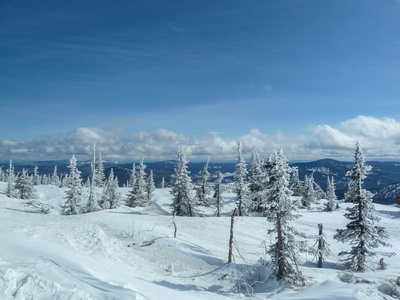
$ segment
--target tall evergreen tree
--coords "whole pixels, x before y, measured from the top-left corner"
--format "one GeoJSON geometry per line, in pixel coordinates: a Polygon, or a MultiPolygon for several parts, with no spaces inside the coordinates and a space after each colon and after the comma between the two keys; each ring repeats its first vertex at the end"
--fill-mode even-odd
{"type": "Polygon", "coordinates": [[[64,174],[62,179],[61,182],[61,187],[63,188],[68,187],[69,179],[69,174],[64,174]]]}
{"type": "Polygon", "coordinates": [[[319,185],[315,182],[314,177],[313,179],[314,189],[316,198],[316,202],[318,202],[322,199],[325,199],[326,198],[326,194],[319,185]]]}
{"type": "Polygon", "coordinates": [[[272,168],[270,170],[270,177],[272,184],[268,186],[265,195],[268,199],[265,202],[267,206],[266,215],[268,221],[272,223],[273,229],[268,232],[275,234],[275,243],[269,246],[267,252],[271,257],[272,263],[273,275],[279,280],[283,280],[291,283],[298,284],[303,283],[303,278],[297,267],[297,254],[300,248],[299,244],[296,240],[295,235],[302,235],[292,227],[289,222],[299,217],[292,212],[297,208],[291,198],[292,192],[289,188],[289,184],[291,168],[288,166],[286,156],[285,158],[282,148],[275,152],[272,168]]]}
{"type": "Polygon", "coordinates": [[[63,188],[68,187],[69,181],[69,174],[64,174],[62,179],[61,182],[61,187],[63,188]]]}
{"type": "Polygon", "coordinates": [[[119,185],[117,176],[114,176],[114,178],[111,185],[109,194],[110,194],[109,198],[110,206],[111,209],[117,208],[120,204],[121,195],[118,191],[119,185]]]}
{"type": "Polygon", "coordinates": [[[87,188],[88,188],[92,186],[92,183],[89,176],[88,176],[84,184],[82,185],[87,188]]]}
{"type": "Polygon", "coordinates": [[[143,161],[143,159],[142,159],[137,167],[136,177],[134,186],[131,190],[127,196],[128,198],[128,206],[133,207],[143,207],[147,205],[148,203],[148,199],[146,189],[146,182],[145,177],[146,175],[145,170],[146,166],[143,161]]]}
{"type": "Polygon", "coordinates": [[[16,197],[15,182],[15,175],[14,168],[12,164],[12,160],[11,159],[9,163],[9,167],[6,171],[6,179],[7,183],[6,196],[10,198],[12,198],[16,197]]]}
{"type": "Polygon", "coordinates": [[[302,207],[305,207],[309,209],[311,206],[311,202],[314,202],[315,200],[315,193],[313,189],[313,185],[310,180],[310,177],[307,175],[305,175],[304,182],[303,194],[302,196],[301,203],[302,207]]]}
{"type": "Polygon", "coordinates": [[[222,186],[221,188],[222,181],[224,176],[223,176],[222,172],[218,171],[216,173],[216,180],[214,186],[214,194],[216,209],[216,214],[218,218],[220,215],[221,210],[223,206],[224,201],[222,197],[222,186]]]}
{"type": "Polygon", "coordinates": [[[292,167],[292,173],[290,187],[293,193],[293,196],[303,196],[303,185],[299,178],[299,171],[297,166],[293,166],[295,167],[292,167]]]}
{"type": "Polygon", "coordinates": [[[149,204],[151,200],[154,192],[155,190],[155,185],[153,175],[153,170],[150,170],[150,173],[148,177],[147,178],[146,183],[146,187],[147,201],[149,204]]]}
{"type": "Polygon", "coordinates": [[[197,190],[197,205],[209,207],[210,206],[210,202],[207,198],[208,191],[207,184],[208,179],[210,175],[209,171],[208,173],[209,158],[207,162],[204,167],[204,169],[199,172],[200,178],[199,182],[199,186],[197,190]]]}
{"type": "Polygon", "coordinates": [[[263,166],[263,163],[259,156],[258,152],[253,151],[251,159],[251,163],[249,181],[249,192],[251,204],[255,212],[264,212],[262,203],[263,199],[263,195],[262,194],[265,187],[266,181],[267,179],[265,170],[263,166]]]}
{"type": "Polygon", "coordinates": [[[9,167],[9,169],[7,169],[7,180],[8,184],[7,185],[6,196],[10,198],[18,198],[18,194],[16,188],[16,176],[14,172],[14,167],[12,163],[12,160],[10,160],[9,167]]]}
{"type": "Polygon", "coordinates": [[[336,209],[337,207],[337,197],[335,191],[335,187],[334,178],[332,175],[331,179],[328,175],[327,182],[327,190],[326,194],[327,198],[326,209],[328,211],[332,211],[336,209]]]}
{"type": "Polygon", "coordinates": [[[57,166],[55,166],[53,173],[50,180],[51,184],[56,186],[60,187],[61,183],[59,177],[57,173],[57,166]]]}
{"type": "MultiPolygon", "coordinates": [[[[98,211],[102,209],[100,204],[98,200],[98,193],[97,189],[99,189],[95,186],[96,176],[96,165],[95,144],[94,142],[93,153],[93,160],[91,164],[92,168],[91,180],[89,175],[85,184],[85,187],[89,187],[89,192],[87,204],[86,208],[86,212],[94,212],[98,211]]],[[[60,184],[63,185],[63,183],[60,184]]]]}
{"type": "Polygon", "coordinates": [[[49,183],[49,178],[46,174],[43,174],[42,178],[41,176],[41,184],[44,185],[48,185],[49,183]]]}
{"type": "MultiPolygon", "coordinates": [[[[101,210],[97,199],[96,194],[95,188],[93,184],[93,181],[90,182],[88,199],[87,203],[86,210],[86,212],[93,212],[101,210]]],[[[90,181],[89,176],[88,179],[90,181]]]]}
{"type": "Polygon", "coordinates": [[[241,140],[238,140],[238,153],[236,158],[237,162],[235,166],[235,173],[234,177],[235,183],[236,202],[237,207],[239,216],[244,216],[248,207],[248,201],[246,197],[247,193],[247,186],[245,182],[247,174],[247,166],[241,151],[242,147],[242,143],[241,140]]]}
{"type": "Polygon", "coordinates": [[[136,178],[136,167],[134,162],[132,169],[129,180],[128,181],[127,187],[133,188],[135,186],[136,178]]]}
{"type": "Polygon", "coordinates": [[[121,197],[119,192],[118,191],[118,179],[114,174],[113,169],[111,169],[110,172],[108,179],[104,188],[102,198],[100,202],[101,207],[104,209],[113,209],[118,207],[119,206],[119,202],[121,197]]]}
{"type": "Polygon", "coordinates": [[[165,181],[164,177],[162,177],[161,184],[160,183],[160,188],[163,189],[165,188],[165,181]]]}
{"type": "Polygon", "coordinates": [[[371,167],[365,163],[364,155],[362,150],[357,140],[355,154],[355,163],[353,168],[345,174],[350,177],[348,185],[348,190],[346,194],[346,200],[355,206],[347,208],[347,212],[344,216],[350,221],[346,226],[346,229],[338,229],[334,238],[341,242],[349,242],[352,246],[351,251],[343,251],[338,254],[345,257],[343,260],[345,267],[354,271],[362,272],[366,270],[367,264],[367,258],[376,255],[371,249],[376,248],[380,245],[386,246],[389,244],[385,242],[387,235],[385,228],[374,224],[381,219],[376,216],[376,212],[372,202],[373,194],[362,188],[363,182],[367,175],[370,173],[371,167]]]}
{"type": "Polygon", "coordinates": [[[17,191],[17,195],[19,199],[30,199],[35,197],[35,190],[34,188],[32,179],[28,174],[26,169],[23,169],[21,174],[16,180],[16,182],[15,187],[17,191]]]}
{"type": "Polygon", "coordinates": [[[66,192],[66,198],[65,196],[66,201],[62,207],[63,211],[67,214],[77,214],[79,211],[80,203],[82,196],[82,184],[81,179],[80,172],[77,168],[77,161],[74,154],[70,160],[70,163],[68,167],[70,170],[69,176],[68,189],[66,192]]]}
{"type": "Polygon", "coordinates": [[[104,169],[103,163],[105,162],[102,158],[101,153],[99,153],[99,157],[97,162],[97,166],[95,169],[95,175],[93,181],[94,179],[94,186],[99,187],[104,187],[105,178],[104,169]]]}
{"type": "Polygon", "coordinates": [[[6,176],[3,170],[3,166],[0,166],[0,182],[6,182],[6,176]]]}
{"type": "Polygon", "coordinates": [[[303,197],[301,201],[303,207],[305,207],[308,209],[310,209],[311,208],[311,204],[316,202],[317,201],[317,197],[316,193],[314,189],[314,181],[313,174],[309,175],[311,176],[305,176],[304,184],[303,197]]]}
{"type": "Polygon", "coordinates": [[[172,188],[170,192],[173,197],[173,201],[171,205],[172,211],[172,215],[185,216],[193,216],[192,191],[193,187],[191,182],[190,173],[187,169],[187,165],[186,154],[181,150],[178,154],[178,162],[175,168],[175,173],[171,176],[172,184],[172,188]]]}
{"type": "Polygon", "coordinates": [[[33,184],[36,185],[40,185],[41,183],[41,177],[38,173],[38,166],[35,166],[34,169],[33,180],[33,184]]]}

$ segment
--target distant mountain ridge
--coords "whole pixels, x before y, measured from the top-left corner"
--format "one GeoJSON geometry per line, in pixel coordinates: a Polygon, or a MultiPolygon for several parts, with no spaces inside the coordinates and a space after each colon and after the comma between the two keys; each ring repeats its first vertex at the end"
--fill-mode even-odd
{"type": "MultiPolygon", "coordinates": [[[[364,188],[373,191],[375,194],[374,201],[378,203],[387,204],[395,203],[395,196],[400,193],[400,162],[385,162],[371,161],[366,163],[372,166],[371,174],[368,175],[364,182],[364,188]]],[[[349,162],[345,162],[332,159],[322,159],[317,161],[307,162],[298,162],[290,165],[298,167],[300,180],[304,180],[305,175],[309,175],[313,173],[315,181],[325,190],[328,176],[333,176],[336,186],[337,194],[340,200],[347,189],[348,179],[346,175],[346,171],[352,168],[355,163],[349,162]]],[[[20,172],[24,168],[28,169],[31,174],[35,165],[38,166],[39,174],[52,174],[55,164],[59,173],[67,173],[69,172],[67,159],[62,161],[49,161],[17,163],[14,165],[16,172],[20,172]]],[[[167,161],[153,162],[148,162],[146,170],[153,170],[156,187],[160,186],[162,176],[168,186],[176,164],[174,160],[167,161]]],[[[104,162],[106,177],[112,168],[118,177],[120,185],[125,184],[129,178],[132,168],[133,163],[116,163],[104,162]]],[[[209,162],[209,172],[213,176],[217,170],[226,174],[226,181],[233,180],[233,173],[235,169],[235,162],[220,163],[220,162],[215,163],[209,162]]],[[[196,183],[198,174],[204,167],[205,163],[193,162],[188,162],[188,168],[191,173],[193,182],[196,183]]],[[[91,165],[89,161],[78,163],[78,167],[82,174],[84,181],[91,174],[91,165]]],[[[2,163],[3,170],[8,169],[8,164],[2,163]]],[[[247,161],[249,168],[251,162],[247,161]]],[[[215,179],[210,178],[210,182],[215,179]]]]}

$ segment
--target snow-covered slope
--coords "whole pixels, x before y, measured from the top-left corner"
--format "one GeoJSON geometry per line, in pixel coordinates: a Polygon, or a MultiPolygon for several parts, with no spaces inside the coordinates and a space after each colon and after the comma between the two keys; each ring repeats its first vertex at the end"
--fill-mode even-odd
{"type": "MultiPolygon", "coordinates": [[[[227,264],[230,215],[234,206],[234,194],[224,193],[225,203],[222,217],[214,217],[214,208],[204,208],[199,211],[200,217],[174,217],[177,228],[177,238],[173,238],[174,230],[169,208],[171,198],[167,189],[156,190],[151,207],[133,209],[122,204],[118,209],[70,216],[62,215],[59,207],[64,201],[64,190],[53,186],[37,186],[38,200],[55,206],[50,214],[41,214],[37,208],[25,205],[27,201],[7,198],[4,194],[0,194],[0,299],[235,299],[247,294],[259,299],[267,298],[278,299],[382,299],[391,297],[381,292],[388,286],[388,280],[395,280],[400,274],[400,261],[394,254],[400,247],[400,212],[399,207],[376,205],[381,218],[380,224],[386,226],[393,248],[377,248],[377,256],[371,263],[373,270],[355,275],[360,283],[351,284],[342,282],[337,275],[342,274],[337,253],[350,247],[345,244],[338,244],[332,237],[337,228],[344,228],[346,221],[343,215],[346,204],[342,204],[339,211],[328,213],[316,207],[309,211],[300,209],[301,218],[295,226],[308,234],[318,234],[317,224],[322,223],[333,253],[323,269],[318,269],[310,256],[304,255],[299,267],[307,279],[306,287],[294,288],[279,285],[274,281],[264,282],[270,273],[268,269],[259,267],[257,263],[260,257],[265,258],[265,247],[272,239],[267,233],[270,226],[264,217],[236,217],[234,231],[235,235],[234,264],[227,264]],[[378,270],[378,260],[383,257],[388,266],[387,270],[378,270]]],[[[6,185],[0,182],[0,191],[5,190],[6,185]]],[[[120,188],[122,195],[127,194],[128,190],[120,188]]]]}

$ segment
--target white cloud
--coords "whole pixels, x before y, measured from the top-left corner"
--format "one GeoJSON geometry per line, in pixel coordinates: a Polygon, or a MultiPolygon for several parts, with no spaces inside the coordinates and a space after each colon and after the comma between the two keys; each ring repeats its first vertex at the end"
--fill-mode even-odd
{"type": "Polygon", "coordinates": [[[380,158],[389,157],[398,159],[400,156],[400,123],[392,118],[386,118],[380,119],[369,116],[359,116],[341,123],[338,128],[334,128],[328,125],[319,125],[314,128],[314,135],[315,139],[311,142],[311,148],[317,148],[329,150],[333,153],[337,153],[347,151],[354,148],[355,141],[359,140],[367,156],[380,158]]]}
{"type": "Polygon", "coordinates": [[[400,159],[400,122],[390,118],[380,119],[368,116],[360,116],[344,121],[336,127],[328,125],[318,125],[313,128],[308,136],[303,135],[289,136],[280,131],[271,134],[263,132],[258,128],[251,129],[249,133],[235,138],[224,138],[222,134],[214,132],[207,133],[198,138],[194,139],[182,133],[175,132],[165,129],[160,129],[153,131],[126,132],[117,128],[80,127],[67,134],[56,138],[42,137],[38,139],[21,141],[14,141],[6,140],[0,141],[0,159],[4,160],[13,159],[35,159],[39,160],[66,159],[73,153],[82,159],[90,159],[94,141],[96,148],[105,158],[123,160],[137,160],[143,157],[149,160],[159,160],[175,158],[177,153],[181,149],[186,151],[190,159],[205,159],[209,156],[216,160],[233,160],[236,155],[238,138],[243,141],[243,152],[246,156],[250,156],[253,150],[257,150],[261,156],[265,157],[273,153],[273,149],[282,146],[287,157],[292,160],[305,159],[317,159],[326,157],[351,160],[356,140],[359,140],[368,159],[381,158],[400,159]]]}
{"type": "Polygon", "coordinates": [[[346,149],[354,147],[355,136],[351,136],[346,133],[339,130],[328,125],[317,125],[313,130],[315,137],[315,139],[309,144],[314,145],[310,148],[333,149],[346,149]]]}

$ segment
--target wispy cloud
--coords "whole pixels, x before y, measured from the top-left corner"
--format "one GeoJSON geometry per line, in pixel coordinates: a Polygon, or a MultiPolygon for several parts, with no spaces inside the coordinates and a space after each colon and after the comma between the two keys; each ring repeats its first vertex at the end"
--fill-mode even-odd
{"type": "MultiPolygon", "coordinates": [[[[163,129],[151,131],[143,131],[127,132],[120,128],[79,127],[67,134],[56,138],[42,137],[38,139],[21,141],[9,140],[0,140],[0,159],[4,160],[9,159],[65,159],[72,153],[79,153],[82,158],[90,158],[93,142],[96,142],[96,148],[105,158],[124,160],[137,160],[144,156],[148,159],[166,159],[175,158],[177,152],[181,149],[185,150],[191,159],[206,159],[211,155],[214,159],[233,160],[236,154],[236,139],[230,138],[224,138],[221,134],[214,132],[207,133],[195,139],[181,133],[163,129]]],[[[280,131],[271,134],[263,132],[258,129],[251,129],[249,133],[239,137],[243,142],[243,152],[246,156],[250,156],[253,150],[257,150],[262,156],[269,156],[275,148],[282,146],[288,158],[293,160],[302,159],[315,159],[328,157],[351,160],[356,139],[360,141],[368,159],[381,158],[400,159],[400,122],[390,118],[380,119],[368,116],[358,116],[358,117],[345,121],[336,128],[329,125],[318,125],[313,128],[310,135],[289,136],[280,131]]]]}

